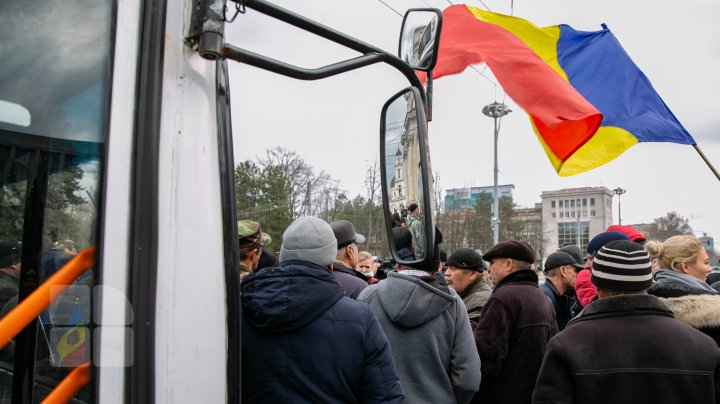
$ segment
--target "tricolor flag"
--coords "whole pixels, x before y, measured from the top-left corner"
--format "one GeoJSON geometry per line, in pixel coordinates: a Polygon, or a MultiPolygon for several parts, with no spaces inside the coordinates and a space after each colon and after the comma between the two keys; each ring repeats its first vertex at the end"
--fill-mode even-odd
{"type": "Polygon", "coordinates": [[[78,366],[83,363],[88,362],[89,359],[87,354],[89,343],[90,331],[84,324],[82,310],[79,303],[76,298],[69,322],[70,327],[64,328],[64,332],[60,338],[56,346],[56,351],[62,361],[63,366],[72,367],[78,366]]]}
{"type": "Polygon", "coordinates": [[[433,73],[435,78],[461,72],[469,65],[485,62],[509,96],[528,113],[536,133],[556,171],[562,176],[569,176],[593,169],[611,161],[630,147],[640,142],[668,142],[695,145],[694,139],[682,126],[655,91],[647,78],[633,62],[613,35],[608,29],[592,32],[577,31],[567,25],[561,25],[539,28],[527,20],[486,11],[466,5],[454,5],[445,10],[437,65],[433,73]]]}

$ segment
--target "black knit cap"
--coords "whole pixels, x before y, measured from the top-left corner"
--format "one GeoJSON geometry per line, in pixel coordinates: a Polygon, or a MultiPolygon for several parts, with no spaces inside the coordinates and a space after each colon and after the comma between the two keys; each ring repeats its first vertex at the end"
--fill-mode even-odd
{"type": "Polygon", "coordinates": [[[479,253],[470,248],[462,248],[453,252],[448,258],[445,265],[463,269],[471,269],[481,271],[486,267],[479,253]]]}
{"type": "Polygon", "coordinates": [[[591,281],[595,286],[610,290],[627,291],[636,291],[648,289],[652,284],[652,273],[649,255],[641,245],[628,240],[615,240],[604,245],[593,258],[591,281]]]}
{"type": "Polygon", "coordinates": [[[615,231],[607,231],[598,234],[589,241],[586,252],[594,256],[601,247],[608,243],[612,241],[619,240],[629,240],[629,237],[623,233],[615,231]]]}

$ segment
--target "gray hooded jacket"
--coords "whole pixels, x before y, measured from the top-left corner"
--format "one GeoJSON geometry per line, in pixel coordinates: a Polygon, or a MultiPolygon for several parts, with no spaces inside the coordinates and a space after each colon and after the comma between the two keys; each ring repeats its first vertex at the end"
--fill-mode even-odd
{"type": "Polygon", "coordinates": [[[367,302],[373,309],[390,343],[399,377],[409,403],[427,402],[438,403],[467,403],[480,386],[480,361],[465,305],[456,292],[439,286],[436,279],[430,276],[420,278],[399,273],[389,273],[387,279],[362,291],[358,300],[367,302]]]}

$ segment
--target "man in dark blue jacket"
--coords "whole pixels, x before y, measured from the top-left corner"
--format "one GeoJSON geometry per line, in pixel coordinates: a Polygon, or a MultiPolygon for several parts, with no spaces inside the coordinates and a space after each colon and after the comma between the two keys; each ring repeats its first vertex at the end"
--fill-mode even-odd
{"type": "Polygon", "coordinates": [[[559,330],[563,330],[571,319],[580,311],[574,296],[574,288],[577,272],[583,269],[583,265],[577,261],[574,257],[563,251],[556,251],[548,256],[546,260],[544,269],[546,276],[544,284],[540,285],[540,289],[550,300],[553,304],[555,311],[556,322],[559,330]]]}
{"type": "Polygon", "coordinates": [[[343,289],[331,274],[337,251],[337,241],[329,224],[319,218],[303,217],[292,223],[283,235],[279,267],[247,275],[242,284],[242,397],[243,403],[388,403],[403,402],[404,396],[387,339],[374,313],[368,305],[343,296],[343,289]]]}

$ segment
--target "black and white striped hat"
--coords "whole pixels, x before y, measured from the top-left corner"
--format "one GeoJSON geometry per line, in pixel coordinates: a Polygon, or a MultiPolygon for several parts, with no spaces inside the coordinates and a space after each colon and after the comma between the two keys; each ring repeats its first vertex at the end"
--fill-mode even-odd
{"type": "Polygon", "coordinates": [[[650,259],[648,254],[642,246],[629,240],[615,240],[604,245],[593,258],[591,281],[595,286],[610,290],[629,291],[645,290],[652,285],[652,275],[650,259]]]}

